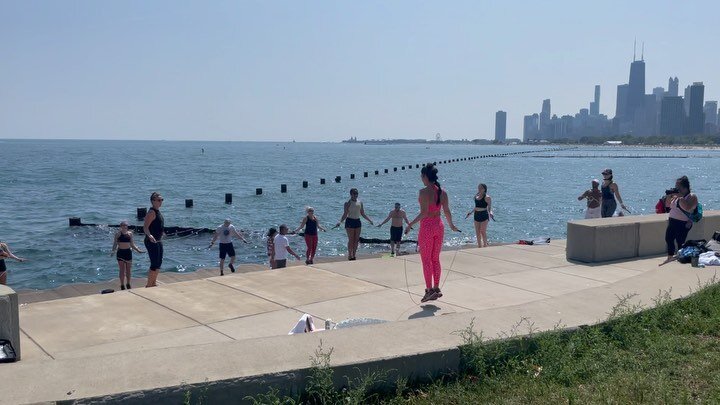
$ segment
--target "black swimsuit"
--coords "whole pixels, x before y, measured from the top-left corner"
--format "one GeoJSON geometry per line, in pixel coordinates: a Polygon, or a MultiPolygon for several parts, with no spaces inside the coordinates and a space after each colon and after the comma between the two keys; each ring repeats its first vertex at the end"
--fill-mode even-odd
{"type": "Polygon", "coordinates": [[[486,196],[480,199],[474,197],[475,207],[478,208],[485,208],[485,211],[474,211],[474,220],[478,222],[483,222],[489,220],[489,214],[487,210],[488,204],[486,200],[486,196]]]}
{"type": "Polygon", "coordinates": [[[155,218],[148,227],[150,234],[154,236],[156,243],[152,243],[147,235],[144,240],[144,244],[146,248],[150,261],[150,270],[159,270],[161,267],[163,259],[163,246],[161,240],[164,229],[164,218],[159,210],[150,207],[150,210],[154,211],[156,216],[155,218]]]}
{"type": "MultiPolygon", "coordinates": [[[[123,261],[128,262],[132,261],[132,250],[129,248],[125,249],[118,249],[116,255],[117,261],[123,261]]],[[[120,242],[124,242],[128,243],[132,240],[129,235],[121,233],[116,241],[120,242]]]]}

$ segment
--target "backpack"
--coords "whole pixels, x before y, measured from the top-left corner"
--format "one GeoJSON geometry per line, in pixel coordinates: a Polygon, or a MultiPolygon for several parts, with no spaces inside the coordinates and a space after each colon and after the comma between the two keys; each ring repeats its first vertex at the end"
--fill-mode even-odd
{"type": "Polygon", "coordinates": [[[661,197],[657,203],[655,207],[655,210],[656,214],[661,214],[666,213],[665,201],[661,197]]]}
{"type": "Polygon", "coordinates": [[[686,211],[681,208],[678,202],[678,208],[693,222],[698,222],[702,219],[703,215],[703,209],[702,204],[698,202],[696,207],[693,211],[692,213],[686,211]]]}

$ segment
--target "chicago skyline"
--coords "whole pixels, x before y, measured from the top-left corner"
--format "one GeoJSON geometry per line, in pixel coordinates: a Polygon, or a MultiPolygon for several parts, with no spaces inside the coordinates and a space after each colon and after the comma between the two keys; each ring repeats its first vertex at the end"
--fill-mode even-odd
{"type": "Polygon", "coordinates": [[[703,82],[693,82],[685,88],[684,96],[679,96],[679,77],[669,77],[667,91],[662,87],[653,87],[651,94],[646,94],[646,68],[643,43],[639,61],[634,51],[631,64],[628,82],[617,85],[615,116],[612,118],[600,113],[600,85],[595,85],[593,101],[589,102],[589,108],[582,108],[574,115],[551,115],[551,99],[543,100],[540,114],[525,115],[523,119],[523,142],[549,141],[564,139],[580,139],[586,137],[629,135],[644,137],[660,135],[677,137],[685,135],[716,134],[720,125],[717,101],[705,101],[705,87],[703,82]]]}

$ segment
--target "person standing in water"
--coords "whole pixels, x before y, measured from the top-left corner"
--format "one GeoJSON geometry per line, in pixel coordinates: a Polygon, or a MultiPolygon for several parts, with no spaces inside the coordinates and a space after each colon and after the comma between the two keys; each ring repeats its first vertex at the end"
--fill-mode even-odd
{"type": "Polygon", "coordinates": [[[13,254],[9,247],[6,243],[0,242],[0,284],[5,285],[7,284],[7,269],[5,259],[12,259],[22,263],[27,260],[17,256],[13,254]]]}
{"type": "Polygon", "coordinates": [[[315,216],[313,207],[306,207],[306,215],[302,220],[299,227],[291,233],[295,234],[300,231],[304,226],[304,237],[307,249],[306,252],[306,265],[313,264],[318,244],[318,229],[324,232],[327,230],[321,226],[317,217],[315,216]]]}
{"type": "Polygon", "coordinates": [[[160,211],[164,198],[157,192],[152,192],[150,199],[152,205],[148,211],[145,218],[143,228],[145,235],[144,244],[150,260],[150,265],[148,273],[146,288],[157,286],[157,280],[160,269],[162,265],[163,257],[163,249],[162,238],[164,234],[164,217],[160,211]]]}
{"type": "Polygon", "coordinates": [[[394,257],[398,251],[399,252],[403,231],[403,220],[406,224],[410,224],[406,212],[401,207],[400,203],[396,201],[394,210],[390,211],[386,219],[378,225],[378,229],[391,219],[390,236],[391,256],[394,257]]]}
{"type": "Polygon", "coordinates": [[[120,224],[120,230],[115,234],[112,249],[109,256],[116,254],[116,258],[119,266],[119,277],[121,290],[131,289],[132,254],[132,250],[134,250],[138,253],[146,253],[138,248],[134,241],[133,232],[128,229],[128,222],[122,221],[120,224]]]}
{"type": "Polygon", "coordinates": [[[597,179],[593,179],[591,183],[591,189],[587,190],[582,194],[578,197],[578,201],[585,199],[587,199],[587,207],[585,215],[585,219],[601,218],[601,208],[602,194],[599,188],[600,183],[597,179]]]}
{"type": "Polygon", "coordinates": [[[478,191],[474,198],[474,207],[466,216],[467,219],[472,213],[474,217],[474,225],[476,232],[477,243],[480,248],[488,246],[487,229],[490,219],[495,219],[492,210],[492,198],[487,193],[487,186],[483,183],[478,184],[478,191]]]}
{"type": "Polygon", "coordinates": [[[608,168],[603,171],[602,174],[604,179],[601,188],[602,199],[601,206],[601,216],[604,218],[613,216],[617,208],[617,202],[620,202],[621,208],[627,211],[627,209],[623,202],[620,194],[618,185],[613,182],[613,174],[612,170],[608,168]]]}
{"type": "Polygon", "coordinates": [[[453,223],[447,194],[441,187],[437,177],[438,169],[432,164],[428,163],[421,169],[421,179],[425,187],[420,190],[418,198],[421,212],[408,224],[405,234],[411,231],[414,224],[420,222],[420,228],[418,236],[418,241],[423,268],[423,272],[426,286],[425,293],[420,302],[425,302],[443,297],[440,288],[441,271],[440,254],[444,238],[444,228],[441,216],[441,208],[444,213],[449,226],[453,231],[460,232],[453,223]]]}
{"type": "Polygon", "coordinates": [[[236,229],[231,223],[231,219],[225,219],[224,223],[217,228],[210,243],[211,248],[219,238],[219,260],[220,275],[224,276],[224,264],[226,256],[230,256],[230,262],[228,266],[233,274],[235,272],[234,263],[236,254],[235,253],[232,237],[234,236],[240,239],[245,243],[249,243],[236,229]]]}
{"type": "Polygon", "coordinates": [[[360,238],[362,224],[360,218],[361,216],[367,220],[373,226],[373,222],[365,213],[363,203],[358,200],[359,192],[355,187],[350,190],[350,199],[344,205],[344,212],[340,220],[333,228],[338,228],[343,221],[345,222],[345,227],[348,238],[348,242],[347,246],[348,250],[348,260],[355,260],[360,238]]]}

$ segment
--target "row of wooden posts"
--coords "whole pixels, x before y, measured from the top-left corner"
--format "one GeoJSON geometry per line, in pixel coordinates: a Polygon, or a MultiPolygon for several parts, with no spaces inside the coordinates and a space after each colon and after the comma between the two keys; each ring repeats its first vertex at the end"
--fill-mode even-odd
{"type": "MultiPolygon", "coordinates": [[[[530,153],[536,153],[539,151],[520,151],[513,152],[473,156],[432,162],[435,165],[452,163],[464,161],[469,161],[484,158],[504,157],[530,153]]],[[[143,220],[147,213],[147,208],[143,207],[137,207],[137,216],[138,220],[143,220]]],[[[426,165],[425,163],[422,164],[414,164],[400,166],[399,170],[411,170],[413,166],[417,169],[426,165]]],[[[232,193],[225,193],[225,204],[232,204],[233,197],[232,193]]],[[[185,208],[192,208],[194,204],[193,199],[185,199],[185,208]]],[[[281,193],[287,193],[287,184],[281,184],[280,189],[281,193]]],[[[263,188],[256,188],[255,196],[263,195],[263,188]]],[[[543,150],[543,152],[556,151],[564,150],[564,148],[554,148],[543,150]]],[[[309,182],[305,179],[302,183],[302,188],[309,188],[309,182]]],[[[341,183],[342,177],[337,175],[334,180],[337,183],[341,183]]],[[[363,178],[369,177],[370,171],[363,171],[363,178]]],[[[320,178],[320,185],[326,185],[326,178],[320,178]]],[[[357,178],[354,173],[349,175],[351,180],[357,178]]],[[[381,170],[374,170],[374,175],[379,175],[381,170]]],[[[386,168],[382,171],[386,174],[391,170],[386,168]]],[[[392,171],[397,172],[399,167],[393,167],[392,171]]]]}

